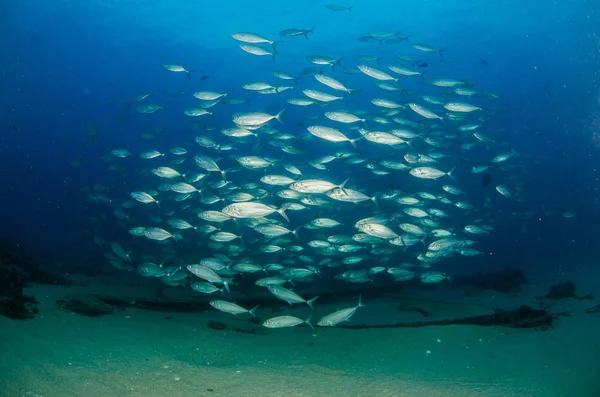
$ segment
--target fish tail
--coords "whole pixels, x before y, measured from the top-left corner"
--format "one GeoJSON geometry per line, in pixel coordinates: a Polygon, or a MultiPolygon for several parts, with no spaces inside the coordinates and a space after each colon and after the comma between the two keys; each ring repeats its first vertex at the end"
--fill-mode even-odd
{"type": "Polygon", "coordinates": [[[274,118],[282,124],[284,124],[281,118],[282,114],[288,109],[286,108],[285,108],[280,111],[280,112],[276,114],[274,118]]]}
{"type": "Polygon", "coordinates": [[[362,294],[359,294],[359,299],[358,303],[357,308],[364,307],[366,306],[362,303],[362,294]]]}
{"type": "Polygon", "coordinates": [[[260,306],[258,305],[256,306],[250,310],[249,311],[249,312],[252,316],[256,318],[256,317],[255,313],[256,309],[260,306]]]}
{"type": "Polygon", "coordinates": [[[311,310],[314,310],[313,306],[313,302],[317,300],[320,297],[318,296],[315,297],[311,299],[306,302],[311,310]]]}
{"type": "Polygon", "coordinates": [[[301,239],[299,237],[298,231],[303,227],[301,226],[299,226],[299,227],[293,230],[292,233],[297,239],[301,239]]]}
{"type": "Polygon", "coordinates": [[[456,181],[456,179],[453,174],[454,170],[455,172],[456,166],[454,166],[447,174],[452,180],[456,181]]]}
{"type": "Polygon", "coordinates": [[[443,52],[445,51],[444,49],[440,49],[438,52],[441,58],[443,58],[443,52]]]}
{"type": "Polygon", "coordinates": [[[306,324],[310,327],[311,327],[312,330],[315,331],[315,329],[311,322],[312,316],[312,312],[305,321],[306,324]]]}
{"type": "Polygon", "coordinates": [[[279,209],[276,211],[288,222],[290,222],[290,220],[285,212],[285,210],[286,210],[290,207],[291,203],[286,203],[279,209]]]}
{"type": "Polygon", "coordinates": [[[224,287],[227,292],[227,293],[231,293],[229,285],[229,281],[227,280],[223,281],[223,283],[224,287]]]}
{"type": "Polygon", "coordinates": [[[377,194],[372,197],[371,196],[371,201],[373,201],[373,202],[378,209],[379,207],[379,203],[378,198],[379,200],[379,194],[377,194]]]}
{"type": "Polygon", "coordinates": [[[347,195],[347,193],[345,189],[345,185],[347,184],[350,179],[351,178],[347,178],[340,186],[339,184],[339,187],[344,193],[345,194],[347,195]]]}

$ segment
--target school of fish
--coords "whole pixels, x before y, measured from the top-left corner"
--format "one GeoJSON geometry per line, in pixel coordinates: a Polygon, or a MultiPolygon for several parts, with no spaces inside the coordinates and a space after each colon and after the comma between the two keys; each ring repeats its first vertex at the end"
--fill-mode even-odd
{"type": "MultiPolygon", "coordinates": [[[[126,240],[96,233],[94,239],[114,268],[156,278],[168,286],[189,288],[199,295],[216,295],[209,305],[229,314],[255,316],[258,307],[245,308],[226,298],[242,276],[283,302],[317,308],[318,296],[304,296],[302,286],[324,276],[350,283],[371,283],[388,277],[400,283],[413,280],[428,284],[444,282],[451,276],[443,269],[448,258],[481,256],[480,242],[494,232],[495,206],[522,200],[524,188],[516,174],[525,160],[503,140],[498,121],[504,110],[499,96],[473,83],[448,61],[443,49],[415,41],[397,32],[370,31],[358,38],[359,42],[372,43],[374,55],[340,53],[304,55],[296,60],[296,70],[277,69],[278,53],[294,46],[295,40],[318,40],[318,28],[293,28],[283,29],[276,38],[248,32],[232,32],[231,46],[240,63],[248,56],[263,57],[264,64],[256,79],[237,86],[210,87],[210,80],[194,79],[194,65],[164,64],[158,73],[184,74],[190,81],[185,105],[155,100],[155,93],[140,93],[131,102],[138,117],[152,117],[166,106],[178,107],[182,118],[193,120],[189,130],[169,139],[179,142],[169,147],[150,147],[142,151],[120,146],[107,154],[106,162],[110,171],[136,170],[133,189],[124,193],[101,185],[87,190],[88,200],[111,208],[114,223],[129,233],[126,240]],[[491,171],[504,184],[496,186],[483,202],[470,200],[469,194],[484,173],[491,171]]],[[[348,321],[363,304],[359,297],[357,305],[323,315],[315,325],[329,327],[348,321]]],[[[304,319],[292,316],[271,317],[262,324],[267,328],[283,328],[305,324],[312,327],[311,316],[304,319]]],[[[352,6],[327,5],[330,12],[354,11],[352,6]]],[[[143,138],[155,138],[159,131],[143,138]]]]}

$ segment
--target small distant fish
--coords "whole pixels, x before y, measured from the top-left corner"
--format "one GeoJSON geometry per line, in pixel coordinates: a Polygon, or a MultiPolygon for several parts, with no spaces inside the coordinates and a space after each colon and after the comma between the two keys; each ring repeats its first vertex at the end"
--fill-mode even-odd
{"type": "Polygon", "coordinates": [[[305,36],[306,39],[308,39],[308,33],[313,33],[314,29],[314,27],[310,29],[302,29],[292,28],[283,30],[279,32],[279,35],[284,37],[305,36]]]}
{"type": "Polygon", "coordinates": [[[166,70],[174,72],[181,72],[186,73],[187,77],[191,80],[190,73],[190,71],[185,69],[183,66],[177,64],[167,63],[165,64],[163,64],[163,66],[166,70]]]}
{"type": "Polygon", "coordinates": [[[355,7],[353,6],[349,6],[351,7],[334,4],[328,4],[324,6],[330,10],[337,11],[350,11],[355,7]]]}

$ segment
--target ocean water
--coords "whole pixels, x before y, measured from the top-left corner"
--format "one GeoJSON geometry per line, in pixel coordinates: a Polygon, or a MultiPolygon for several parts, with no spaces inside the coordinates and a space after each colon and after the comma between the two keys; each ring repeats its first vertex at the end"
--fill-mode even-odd
{"type": "MultiPolygon", "coordinates": [[[[220,342],[253,346],[246,354],[240,347],[225,366],[243,363],[250,372],[261,348],[284,347],[292,336],[305,344],[330,330],[315,324],[334,312],[333,327],[373,327],[453,320],[528,306],[558,317],[548,332],[556,349],[582,337],[575,325],[598,320],[591,310],[598,302],[597,237],[600,142],[600,41],[598,3],[584,0],[543,3],[532,1],[355,1],[335,4],[324,1],[127,1],[105,0],[47,2],[26,0],[1,3],[0,136],[2,182],[0,240],[11,257],[27,258],[27,266],[49,272],[50,284],[64,284],[59,292],[39,286],[46,282],[28,268],[25,287],[39,302],[40,313],[23,325],[65,311],[75,319],[83,316],[55,302],[91,295],[128,312],[108,315],[142,317],[140,328],[153,322],[143,310],[196,313],[174,314],[178,334],[212,321],[220,342]],[[294,306],[254,282],[265,277],[279,277],[279,283],[298,294],[294,306]],[[577,286],[566,302],[543,297],[552,285],[570,280],[577,286]],[[264,321],[283,314],[300,318],[294,331],[263,326],[264,321]],[[242,306],[242,314],[220,313],[209,300],[232,301],[242,306]],[[252,341],[242,332],[219,333],[218,327],[235,328],[237,323],[267,337],[252,341]],[[296,185],[317,178],[330,186],[311,193],[296,185]],[[211,276],[199,276],[193,266],[212,258],[211,276]],[[171,179],[157,176],[157,167],[168,167],[179,174],[171,179]],[[200,281],[216,286],[211,295],[193,290],[200,281]],[[206,219],[207,211],[224,212],[225,222],[206,219]],[[252,202],[262,214],[235,212],[252,202]],[[260,231],[262,226],[277,226],[277,236],[260,231]],[[213,160],[217,170],[199,164],[198,158],[213,160]],[[244,155],[264,162],[255,167],[244,162],[244,155]],[[192,117],[184,113],[190,109],[212,113],[192,117]],[[307,90],[333,95],[329,102],[307,90]],[[328,228],[314,221],[323,218],[335,223],[328,228]],[[333,128],[326,137],[312,127],[333,128]],[[247,137],[226,136],[232,127],[247,137]],[[316,296],[313,312],[303,301],[316,296]],[[313,101],[309,106],[294,105],[293,100],[313,101]],[[373,99],[387,99],[387,106],[373,104],[373,99]],[[310,314],[314,332],[303,323],[310,314]],[[251,32],[250,39],[231,35],[251,32]],[[275,183],[264,177],[285,176],[275,183]],[[447,306],[461,301],[462,309],[447,306]]],[[[343,383],[335,371],[353,371],[329,357],[346,354],[383,378],[355,387],[375,390],[374,395],[434,395],[434,389],[402,393],[394,371],[380,368],[368,351],[389,351],[388,333],[359,336],[373,341],[374,350],[311,350],[308,360],[265,354],[280,366],[290,365],[286,377],[331,376],[343,383]]],[[[438,367],[415,361],[414,373],[492,385],[494,377],[453,373],[448,359],[438,367]]],[[[46,384],[33,387],[15,374],[5,395],[68,395],[46,384]]],[[[564,365],[581,376],[574,397],[599,390],[583,375],[600,369],[592,357],[582,367],[564,365]]],[[[295,385],[288,395],[357,395],[345,388],[305,390],[295,385]]],[[[551,395],[534,383],[512,391],[469,395],[551,395]]],[[[506,344],[517,359],[538,326],[506,344]]],[[[197,363],[166,349],[160,353],[164,361],[185,362],[191,375],[197,363]]],[[[224,395],[245,395],[243,389],[229,389],[228,376],[215,372],[224,395]]],[[[4,332],[32,333],[28,326],[6,322],[4,332]]],[[[437,326],[409,329],[414,341],[437,326]]],[[[257,386],[249,395],[281,395],[273,384],[262,394],[257,386]]],[[[189,384],[166,395],[197,395],[189,384]]],[[[515,375],[504,370],[497,370],[501,380],[515,375]]],[[[124,391],[106,390],[104,395],[126,395],[124,391]]],[[[151,338],[160,339],[162,321],[151,338]]],[[[554,395],[568,395],[569,384],[554,395]]],[[[404,368],[384,360],[386,368],[404,368]]],[[[356,343],[348,333],[342,343],[356,343]]],[[[571,353],[590,350],[576,345],[571,353]]],[[[68,371],[53,378],[58,384],[68,371]]]]}

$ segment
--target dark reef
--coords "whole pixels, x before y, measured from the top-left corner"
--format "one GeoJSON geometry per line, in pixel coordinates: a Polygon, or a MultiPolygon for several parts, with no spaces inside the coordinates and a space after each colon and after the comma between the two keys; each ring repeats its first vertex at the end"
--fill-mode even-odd
{"type": "Polygon", "coordinates": [[[10,256],[0,252],[0,314],[13,319],[24,319],[31,318],[38,312],[34,305],[37,301],[32,297],[23,295],[23,286],[25,281],[29,278],[29,274],[17,265],[18,261],[10,256]]]}

